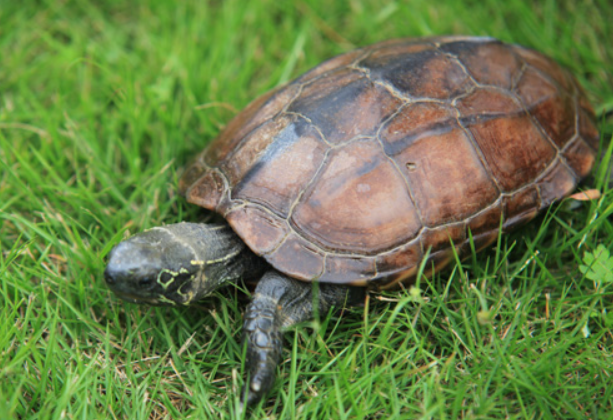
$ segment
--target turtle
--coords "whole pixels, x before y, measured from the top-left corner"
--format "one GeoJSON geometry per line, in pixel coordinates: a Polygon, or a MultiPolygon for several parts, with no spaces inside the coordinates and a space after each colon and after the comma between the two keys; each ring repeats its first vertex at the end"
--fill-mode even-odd
{"type": "Polygon", "coordinates": [[[119,297],[131,302],[159,305],[190,305],[226,285],[250,279],[256,286],[245,312],[243,329],[247,375],[240,403],[249,405],[258,402],[271,389],[282,352],[282,333],[286,328],[335,308],[360,305],[370,291],[402,287],[414,280],[421,266],[427,275],[446,266],[451,260],[488,247],[499,235],[526,223],[553,203],[568,195],[592,169],[600,141],[592,107],[575,78],[556,62],[535,50],[487,37],[443,36],[388,40],[333,57],[280,88],[270,91],[246,106],[183,172],[178,187],[188,202],[222,215],[222,223],[177,223],[145,230],[116,245],[109,254],[104,276],[106,283],[119,297]]]}

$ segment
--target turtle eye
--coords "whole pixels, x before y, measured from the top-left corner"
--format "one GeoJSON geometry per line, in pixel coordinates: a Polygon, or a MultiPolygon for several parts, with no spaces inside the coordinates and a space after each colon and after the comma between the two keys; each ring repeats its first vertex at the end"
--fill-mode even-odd
{"type": "Polygon", "coordinates": [[[139,286],[148,286],[152,284],[153,283],[153,279],[150,277],[142,277],[138,282],[139,286]]]}

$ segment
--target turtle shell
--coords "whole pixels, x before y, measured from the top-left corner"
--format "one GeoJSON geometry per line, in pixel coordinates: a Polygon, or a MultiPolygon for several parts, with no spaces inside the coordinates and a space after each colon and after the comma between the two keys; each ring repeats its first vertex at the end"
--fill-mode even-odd
{"type": "Polygon", "coordinates": [[[234,118],[220,135],[186,170],[179,184],[188,201],[222,214],[247,245],[280,271],[301,280],[386,287],[414,277],[424,255],[428,255],[427,267],[441,268],[453,258],[453,245],[461,255],[470,250],[470,239],[479,250],[496,240],[501,222],[505,231],[529,221],[542,209],[571,192],[592,167],[599,140],[593,112],[576,80],[555,62],[538,52],[490,38],[450,37],[390,40],[332,58],[285,86],[261,96],[234,118]]]}

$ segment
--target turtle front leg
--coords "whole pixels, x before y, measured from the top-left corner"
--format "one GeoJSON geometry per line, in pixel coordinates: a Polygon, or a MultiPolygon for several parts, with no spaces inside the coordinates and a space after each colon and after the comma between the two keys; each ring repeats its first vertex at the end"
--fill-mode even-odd
{"type": "Polygon", "coordinates": [[[282,352],[282,333],[283,329],[312,318],[314,314],[313,302],[318,302],[319,313],[324,314],[334,306],[342,307],[354,306],[364,301],[365,288],[327,284],[320,284],[317,288],[311,283],[299,281],[273,270],[267,272],[257,284],[252,301],[246,309],[243,335],[247,345],[246,365],[249,370],[249,376],[245,385],[241,399],[247,405],[251,405],[259,401],[273,385],[277,368],[282,352]],[[314,299],[313,292],[318,291],[318,296],[314,299]]]}

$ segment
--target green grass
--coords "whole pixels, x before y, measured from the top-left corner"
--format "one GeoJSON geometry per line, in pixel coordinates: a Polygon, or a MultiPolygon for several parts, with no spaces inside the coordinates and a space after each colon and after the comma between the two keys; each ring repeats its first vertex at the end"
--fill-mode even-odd
{"type": "MultiPolygon", "coordinates": [[[[188,159],[212,139],[237,111],[259,94],[294,77],[331,55],[387,38],[449,33],[485,34],[534,47],[554,57],[577,75],[599,114],[605,147],[613,134],[613,8],[607,0],[484,1],[334,2],[320,0],[243,2],[239,1],[0,1],[0,320],[0,419],[161,419],[234,417],[242,375],[241,316],[245,298],[234,288],[189,309],[160,309],[124,304],[107,290],[101,277],[107,252],[123,236],[158,224],[199,219],[203,214],[176,195],[177,175],[188,159]]],[[[613,285],[597,285],[578,270],[585,252],[613,244],[612,194],[573,209],[561,204],[527,228],[504,238],[492,249],[420,283],[421,294],[400,293],[371,296],[366,308],[348,310],[341,316],[327,316],[289,332],[280,375],[269,398],[250,412],[251,418],[465,419],[602,419],[613,418],[613,285]]],[[[582,188],[602,188],[605,172],[596,170],[582,188]]]]}

